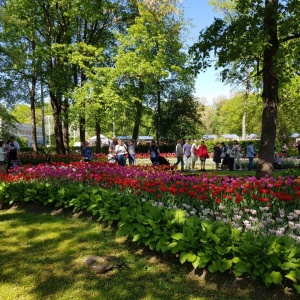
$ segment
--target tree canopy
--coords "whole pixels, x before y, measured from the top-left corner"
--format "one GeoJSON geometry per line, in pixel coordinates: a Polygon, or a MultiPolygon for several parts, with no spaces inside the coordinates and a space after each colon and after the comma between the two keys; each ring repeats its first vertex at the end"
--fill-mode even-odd
{"type": "Polygon", "coordinates": [[[216,68],[221,67],[223,79],[233,76],[239,78],[249,67],[262,87],[262,122],[261,143],[259,151],[259,158],[256,173],[257,178],[273,174],[273,160],[276,136],[279,101],[279,82],[289,82],[297,73],[299,69],[299,49],[300,26],[297,18],[300,9],[298,0],[285,1],[273,0],[260,1],[236,0],[224,19],[216,18],[213,24],[200,32],[199,39],[189,50],[194,56],[194,68],[196,72],[204,70],[211,65],[211,51],[213,51],[217,61],[216,68]],[[233,75],[231,70],[237,70],[233,75]]]}

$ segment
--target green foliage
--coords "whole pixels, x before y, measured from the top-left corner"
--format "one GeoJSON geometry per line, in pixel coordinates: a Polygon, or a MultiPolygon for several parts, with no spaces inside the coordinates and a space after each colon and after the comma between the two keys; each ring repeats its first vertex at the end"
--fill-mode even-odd
{"type": "Polygon", "coordinates": [[[161,119],[161,125],[164,129],[162,135],[162,139],[171,143],[176,144],[177,140],[180,138],[186,137],[187,135],[192,136],[199,136],[199,128],[204,126],[201,121],[201,114],[203,110],[203,106],[195,99],[188,94],[178,92],[169,100],[163,103],[161,107],[162,114],[161,119]]]}
{"type": "Polygon", "coordinates": [[[0,188],[0,203],[33,202],[57,207],[72,208],[74,212],[87,211],[100,220],[104,220],[111,224],[117,224],[118,228],[117,232],[118,236],[128,236],[134,242],[147,246],[152,250],[167,252],[178,255],[181,263],[187,262],[192,264],[194,268],[206,268],[211,272],[224,272],[233,269],[236,276],[249,275],[253,278],[263,280],[266,285],[283,283],[284,278],[291,281],[294,285],[296,290],[300,284],[300,275],[298,271],[300,264],[300,250],[295,240],[287,236],[278,237],[274,235],[266,237],[258,236],[252,231],[242,233],[222,222],[213,222],[200,219],[196,217],[187,217],[185,210],[172,210],[157,206],[151,201],[144,202],[132,195],[105,190],[96,186],[90,186],[82,184],[75,185],[70,183],[56,186],[47,182],[21,182],[1,183],[0,188]]]}
{"type": "MultiPolygon", "coordinates": [[[[256,282],[249,282],[246,287],[225,277],[224,281],[225,287],[215,286],[211,288],[199,288],[199,282],[188,278],[188,268],[167,260],[159,255],[155,257],[142,253],[140,248],[135,247],[122,239],[116,237],[114,228],[91,220],[89,214],[73,214],[68,210],[58,210],[51,207],[42,208],[36,205],[30,205],[23,207],[12,207],[0,209],[1,229],[3,233],[0,237],[0,253],[1,277],[0,294],[3,299],[18,299],[29,300],[45,298],[60,299],[116,299],[128,300],[137,299],[137,294],[141,298],[166,300],[193,299],[220,299],[220,292],[223,299],[237,300],[259,292],[259,296],[274,294],[274,287],[271,291],[264,288],[256,282]],[[124,267],[103,275],[97,275],[81,263],[91,254],[102,256],[116,256],[124,262],[124,267]],[[139,280],[127,280],[130,278],[139,278],[139,280]]],[[[280,299],[282,289],[278,288],[278,296],[274,299],[280,299]]]]}
{"type": "MultiPolygon", "coordinates": [[[[299,23],[295,17],[298,12],[298,0],[284,1],[257,1],[237,0],[232,2],[233,6],[227,6],[226,11],[230,17],[222,19],[216,18],[212,24],[200,32],[199,39],[189,50],[193,55],[195,71],[206,70],[211,64],[211,50],[217,58],[216,67],[222,68],[222,79],[230,79],[234,78],[239,81],[248,83],[249,75],[255,76],[258,80],[258,87],[263,82],[263,88],[262,97],[263,103],[262,128],[261,136],[267,142],[260,145],[258,166],[256,176],[260,178],[266,175],[271,176],[274,170],[267,166],[272,164],[276,137],[277,111],[279,106],[279,82],[282,88],[284,83],[290,82],[299,68],[299,57],[298,53],[299,41],[299,23]],[[293,28],[291,35],[288,28],[293,28]]],[[[225,7],[221,5],[217,7],[225,7]]]]}

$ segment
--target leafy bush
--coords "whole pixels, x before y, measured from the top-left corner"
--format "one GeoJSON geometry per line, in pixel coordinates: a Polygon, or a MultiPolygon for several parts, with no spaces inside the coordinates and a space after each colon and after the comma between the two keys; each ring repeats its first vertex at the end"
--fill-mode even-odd
{"type": "Polygon", "coordinates": [[[99,164],[73,163],[69,165],[61,164],[31,168],[14,175],[8,175],[0,184],[0,203],[26,202],[31,201],[45,205],[53,205],[57,207],[71,208],[75,211],[88,211],[97,218],[118,226],[117,235],[130,237],[133,241],[157,251],[168,252],[178,256],[181,263],[190,262],[194,268],[206,268],[211,272],[225,272],[231,269],[236,276],[248,275],[254,278],[263,280],[266,285],[291,283],[300,294],[300,274],[299,221],[298,198],[293,196],[300,194],[298,180],[292,177],[288,177],[277,180],[267,178],[259,182],[255,179],[225,178],[203,176],[198,178],[193,177],[189,178],[160,168],[125,168],[109,164],[99,164]],[[282,220],[291,220],[284,224],[282,220]],[[188,187],[190,181],[192,188],[188,187]]]}

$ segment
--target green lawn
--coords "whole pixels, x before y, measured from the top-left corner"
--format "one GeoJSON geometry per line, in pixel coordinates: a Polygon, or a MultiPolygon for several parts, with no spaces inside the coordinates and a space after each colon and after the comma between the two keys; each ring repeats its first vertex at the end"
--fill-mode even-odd
{"type": "Polygon", "coordinates": [[[178,299],[182,300],[221,299],[282,299],[283,292],[280,288],[268,289],[258,283],[254,283],[246,279],[237,282],[231,274],[208,274],[206,284],[196,276],[189,275],[190,271],[185,265],[180,265],[177,258],[155,253],[138,247],[125,240],[116,237],[113,228],[107,227],[94,221],[87,217],[62,214],[54,210],[31,206],[27,209],[15,208],[0,210],[0,300],[17,299],[27,300],[38,299],[90,299],[117,300],[152,299],[163,300],[178,299]],[[91,254],[96,255],[112,255],[120,257],[126,265],[122,268],[101,276],[96,274],[83,264],[84,258],[91,254]]]}

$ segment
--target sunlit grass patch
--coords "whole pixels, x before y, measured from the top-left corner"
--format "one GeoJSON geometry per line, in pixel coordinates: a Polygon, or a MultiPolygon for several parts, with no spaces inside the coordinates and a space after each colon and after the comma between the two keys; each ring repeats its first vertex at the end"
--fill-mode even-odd
{"type": "MultiPolygon", "coordinates": [[[[138,248],[127,241],[126,237],[120,238],[115,236],[114,229],[84,218],[71,218],[67,215],[59,215],[53,216],[49,213],[30,212],[20,209],[0,210],[0,299],[6,300],[11,299],[33,300],[42,299],[66,299],[136,300],[161,300],[185,299],[189,300],[226,299],[256,299],[257,295],[250,297],[251,293],[262,288],[257,285],[250,286],[238,291],[232,288],[234,285],[232,281],[223,281],[224,286],[208,280],[207,285],[204,287],[195,280],[191,280],[187,275],[190,270],[185,266],[180,265],[175,257],[171,258],[142,248],[138,248]],[[124,267],[114,270],[110,273],[98,275],[83,265],[84,259],[91,254],[100,256],[113,255],[121,258],[124,262],[124,267]]],[[[277,291],[267,293],[272,296],[277,291]]]]}

